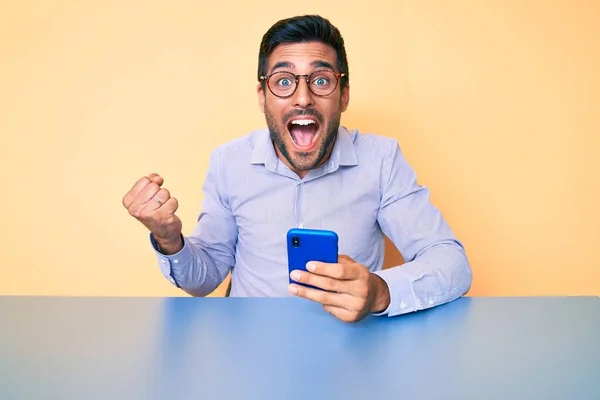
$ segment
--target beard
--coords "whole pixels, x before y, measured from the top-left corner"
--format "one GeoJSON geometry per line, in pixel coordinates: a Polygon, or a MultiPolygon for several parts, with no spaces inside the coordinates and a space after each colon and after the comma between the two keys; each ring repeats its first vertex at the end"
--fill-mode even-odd
{"type": "Polygon", "coordinates": [[[340,123],[341,112],[334,113],[325,127],[322,115],[314,109],[297,110],[285,115],[279,123],[265,106],[265,116],[271,139],[280,152],[295,170],[300,171],[305,171],[313,169],[319,166],[324,160],[336,140],[340,123]],[[292,139],[286,128],[286,121],[295,116],[310,116],[316,119],[319,124],[320,136],[316,139],[321,142],[316,149],[310,152],[301,152],[294,149],[292,145],[286,143],[286,138],[292,139]]]}

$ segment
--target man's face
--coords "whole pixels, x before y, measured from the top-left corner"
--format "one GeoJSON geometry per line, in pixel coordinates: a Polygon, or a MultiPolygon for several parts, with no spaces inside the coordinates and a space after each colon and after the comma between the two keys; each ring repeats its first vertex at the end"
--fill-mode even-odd
{"type": "MultiPolygon", "coordinates": [[[[346,110],[349,100],[349,85],[341,91],[339,82],[331,94],[324,96],[318,96],[309,89],[306,79],[300,78],[294,94],[286,99],[275,96],[266,86],[263,92],[262,85],[258,85],[259,104],[266,117],[266,121],[279,158],[289,167],[302,177],[311,169],[318,167],[328,159],[336,137],[340,122],[341,113],[346,110]]],[[[337,72],[337,56],[333,48],[320,42],[281,44],[270,54],[266,75],[284,71],[299,75],[304,74],[309,75],[316,71],[324,71],[337,72]]],[[[272,88],[278,87],[282,90],[295,83],[278,74],[272,77],[269,83],[272,88]]],[[[316,90],[327,84],[326,75],[315,74],[313,84],[316,90]]]]}

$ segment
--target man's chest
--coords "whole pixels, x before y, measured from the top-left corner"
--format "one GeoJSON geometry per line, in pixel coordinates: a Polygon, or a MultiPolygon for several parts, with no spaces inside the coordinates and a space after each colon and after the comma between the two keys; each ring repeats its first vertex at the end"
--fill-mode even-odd
{"type": "Polygon", "coordinates": [[[257,174],[250,176],[230,187],[230,207],[238,227],[238,245],[253,249],[253,251],[284,249],[287,231],[293,227],[333,230],[339,235],[340,254],[360,253],[369,249],[379,237],[377,218],[380,202],[379,180],[346,170],[325,175],[305,182],[274,174],[257,174]]]}

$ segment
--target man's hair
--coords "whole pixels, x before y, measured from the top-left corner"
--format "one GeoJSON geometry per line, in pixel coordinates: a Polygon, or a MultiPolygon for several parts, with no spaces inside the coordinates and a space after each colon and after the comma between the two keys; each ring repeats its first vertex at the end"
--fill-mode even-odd
{"type": "Polygon", "coordinates": [[[349,80],[349,71],[347,58],[343,39],[339,30],[326,19],[317,15],[304,15],[281,20],[275,23],[264,35],[260,44],[258,66],[258,80],[262,76],[266,75],[267,70],[268,58],[278,45],[286,43],[303,43],[315,41],[321,42],[332,47],[336,53],[338,72],[346,74],[340,81],[341,90],[345,87],[349,80]]]}

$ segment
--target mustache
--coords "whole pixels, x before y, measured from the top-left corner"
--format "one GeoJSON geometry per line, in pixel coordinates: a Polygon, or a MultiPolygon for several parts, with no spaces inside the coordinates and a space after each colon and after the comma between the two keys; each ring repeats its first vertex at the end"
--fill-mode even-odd
{"type": "Polygon", "coordinates": [[[292,118],[297,117],[312,117],[316,119],[321,125],[323,121],[323,116],[317,111],[313,109],[303,109],[301,110],[294,110],[290,112],[284,116],[284,121],[288,121],[292,118]]]}

